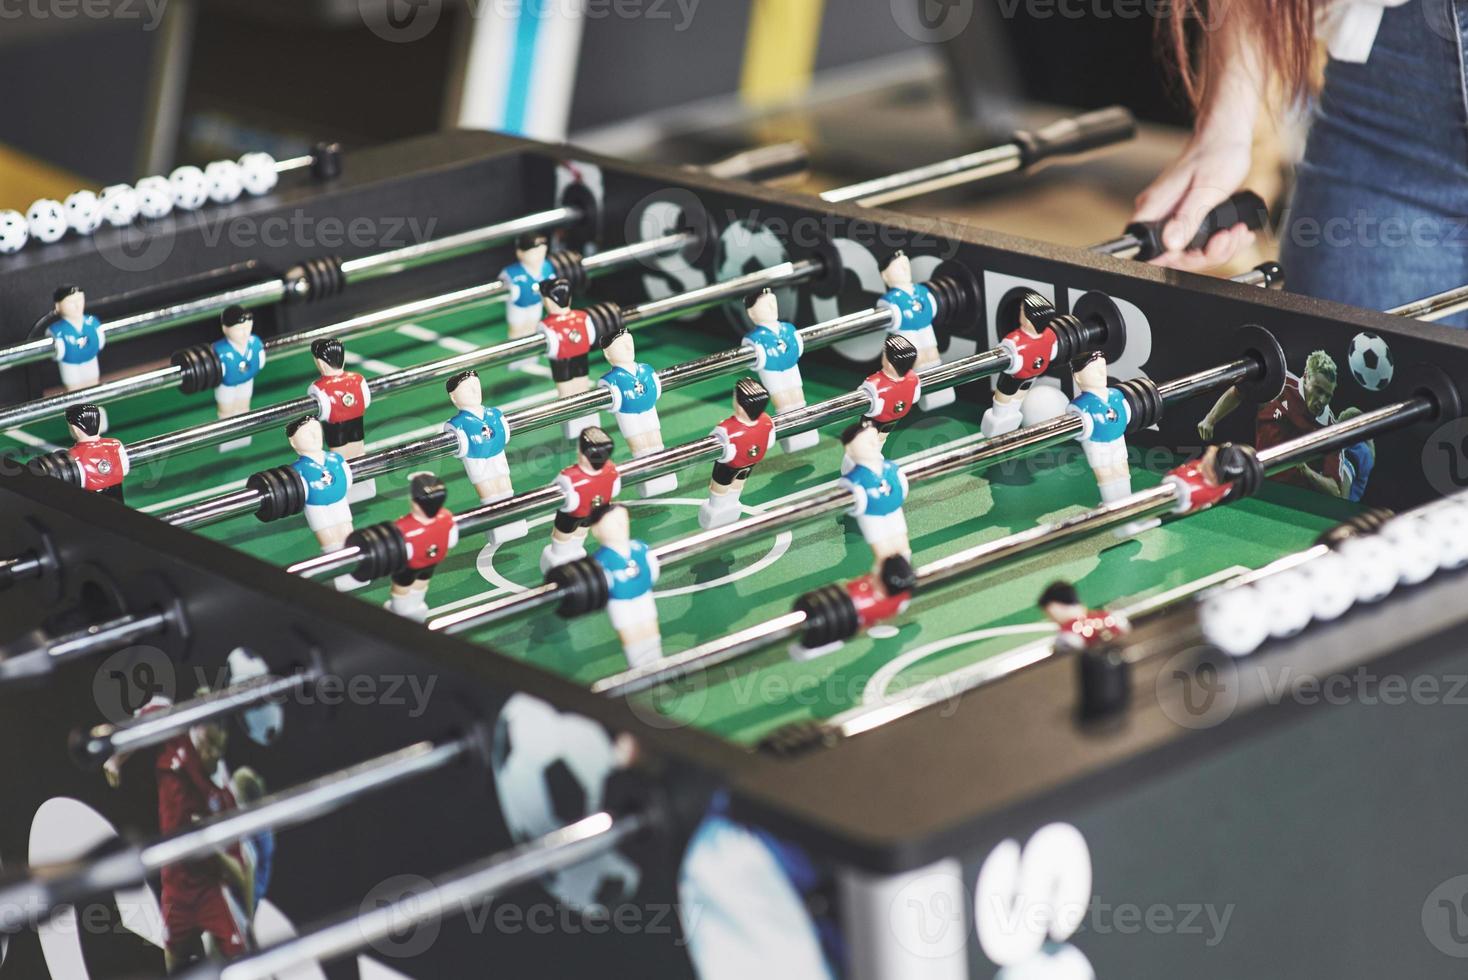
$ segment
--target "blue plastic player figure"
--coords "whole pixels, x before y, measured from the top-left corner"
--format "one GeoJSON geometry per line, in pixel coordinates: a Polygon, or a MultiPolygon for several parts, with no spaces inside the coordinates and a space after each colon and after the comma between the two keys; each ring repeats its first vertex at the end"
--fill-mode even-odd
{"type": "MultiPolygon", "coordinates": [[[[909,340],[917,350],[916,368],[920,370],[941,362],[937,336],[933,326],[937,313],[937,300],[925,284],[914,284],[910,260],[903,251],[898,250],[881,273],[884,284],[889,287],[877,304],[879,308],[891,308],[898,313],[889,331],[909,340]]],[[[925,394],[918,404],[925,411],[951,404],[956,396],[951,388],[925,394]]]]}
{"type": "Polygon", "coordinates": [[[842,435],[846,459],[852,464],[841,477],[838,485],[854,494],[854,503],[850,512],[856,519],[864,538],[874,552],[876,569],[890,556],[910,557],[911,553],[903,507],[908,491],[908,482],[900,467],[883,457],[881,432],[871,420],[864,419],[845,430],[842,435]]]}
{"type": "Polygon", "coordinates": [[[509,291],[509,300],[505,307],[509,339],[516,339],[531,336],[536,330],[544,314],[540,285],[543,281],[555,278],[555,269],[547,259],[548,239],[543,233],[531,233],[519,236],[515,248],[517,261],[502,270],[500,277],[509,291]]]}
{"type": "Polygon", "coordinates": [[[1088,462],[1096,478],[1102,502],[1109,503],[1131,494],[1131,476],[1127,458],[1126,431],[1130,418],[1130,410],[1123,393],[1107,384],[1107,361],[1100,352],[1092,352],[1079,357],[1073,362],[1074,382],[1077,392],[1066,412],[1081,419],[1083,427],[1078,437],[1088,462]]]}
{"type": "MultiPolygon", "coordinates": [[[[599,386],[608,390],[611,396],[611,408],[620,431],[635,459],[662,451],[664,447],[656,405],[661,395],[661,382],[653,368],[648,364],[636,361],[636,351],[631,333],[623,327],[604,339],[603,350],[610,369],[599,379],[599,386]]],[[[641,496],[650,497],[670,492],[677,489],[677,475],[669,473],[641,484],[641,496]]]]}
{"type": "MultiPolygon", "coordinates": [[[[746,298],[746,312],[753,326],[741,343],[755,353],[754,366],[778,415],[805,407],[806,403],[799,363],[804,351],[803,341],[797,328],[792,323],[780,320],[777,297],[772,290],[767,289],[746,298]]],[[[816,446],[820,435],[815,429],[780,439],[781,448],[788,453],[816,446]]]]}
{"type": "Polygon", "coordinates": [[[607,577],[610,595],[607,607],[610,620],[622,643],[629,665],[635,667],[656,661],[662,656],[661,639],[653,588],[659,576],[659,567],[646,544],[631,537],[629,516],[626,508],[618,503],[597,508],[591,516],[591,532],[601,546],[591,556],[607,577]]]}
{"type": "MultiPolygon", "coordinates": [[[[353,479],[351,470],[342,454],[324,449],[324,432],[320,422],[315,416],[305,416],[289,424],[286,430],[288,442],[299,458],[290,465],[306,488],[304,516],[324,552],[339,551],[353,530],[353,515],[347,498],[353,479]]],[[[338,588],[356,588],[362,584],[348,574],[337,578],[338,588]]]]}
{"type": "MultiPolygon", "coordinates": [[[[212,348],[221,369],[220,381],[214,390],[218,417],[224,419],[244,414],[250,410],[255,380],[266,364],[266,353],[262,341],[253,334],[254,322],[253,314],[241,306],[231,306],[224,311],[221,317],[222,338],[213,343],[212,348]]],[[[250,445],[251,437],[247,435],[219,445],[219,452],[225,452],[250,445]]]]}
{"type": "MultiPolygon", "coordinates": [[[[476,370],[466,370],[450,378],[446,384],[447,394],[458,412],[444,424],[444,430],[456,438],[455,456],[463,462],[466,474],[483,504],[490,504],[507,499],[514,494],[506,453],[510,432],[509,424],[499,408],[483,405],[481,381],[476,370]]],[[[497,545],[526,536],[529,524],[523,519],[495,526],[489,533],[490,539],[497,545]]]]}
{"type": "Polygon", "coordinates": [[[105,346],[106,336],[97,317],[86,314],[86,296],[80,286],[66,285],[54,292],[54,316],[47,329],[54,345],[54,357],[57,363],[62,383],[67,390],[86,388],[97,384],[100,376],[99,354],[105,346]]]}

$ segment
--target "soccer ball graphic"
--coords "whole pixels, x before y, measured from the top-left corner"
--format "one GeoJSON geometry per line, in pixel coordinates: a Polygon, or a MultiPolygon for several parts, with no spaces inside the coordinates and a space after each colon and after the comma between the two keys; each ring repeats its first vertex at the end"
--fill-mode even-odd
{"type": "Polygon", "coordinates": [[[242,170],[234,161],[223,160],[210,163],[204,172],[208,187],[208,193],[211,200],[218,204],[232,203],[243,194],[242,170]]]}
{"type": "Polygon", "coordinates": [[[1348,357],[1348,361],[1352,376],[1365,389],[1375,391],[1383,390],[1392,380],[1394,369],[1394,361],[1386,340],[1370,331],[1356,334],[1351,342],[1348,357]]]}
{"type": "Polygon", "coordinates": [[[66,197],[64,205],[68,223],[72,230],[81,235],[91,235],[101,224],[103,219],[102,206],[99,197],[91,190],[80,190],[66,197]]]}
{"type": "Polygon", "coordinates": [[[24,247],[29,238],[29,229],[25,216],[13,210],[2,210],[0,214],[0,254],[12,254],[24,247]]]}
{"type": "Polygon", "coordinates": [[[136,188],[139,210],[143,217],[154,220],[162,218],[170,214],[173,208],[173,194],[168,179],[160,176],[150,176],[138,181],[136,188]]]}
{"type": "Polygon", "coordinates": [[[60,240],[66,234],[68,227],[65,210],[62,204],[54,200],[42,199],[31,204],[26,216],[31,236],[45,243],[52,243],[60,240]]]}
{"type": "MultiPolygon", "coordinates": [[[[605,780],[616,766],[614,746],[602,728],[586,718],[561,713],[542,700],[516,693],[506,703],[496,723],[492,755],[493,774],[503,816],[516,841],[538,837],[600,810],[605,780]]],[[[640,870],[622,855],[612,850],[594,859],[552,874],[541,882],[547,891],[571,908],[587,914],[604,915],[608,908],[629,900],[639,886],[640,870]]]]}
{"type": "Polygon", "coordinates": [[[175,207],[186,210],[196,210],[208,200],[208,184],[202,170],[193,166],[182,166],[173,171],[168,179],[175,207]]]}
{"type": "Polygon", "coordinates": [[[278,175],[274,160],[269,154],[261,152],[246,153],[239,161],[244,189],[251,195],[258,196],[268,193],[276,186],[278,175]]]}
{"type": "Polygon", "coordinates": [[[101,203],[105,220],[114,227],[126,227],[132,224],[138,216],[140,208],[139,195],[132,187],[124,184],[110,186],[104,189],[101,196],[101,203]]]}

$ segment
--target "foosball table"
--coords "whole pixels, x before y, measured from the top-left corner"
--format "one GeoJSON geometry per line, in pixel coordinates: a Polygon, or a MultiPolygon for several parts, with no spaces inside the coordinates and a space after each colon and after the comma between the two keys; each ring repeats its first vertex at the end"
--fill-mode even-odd
{"type": "MultiPolygon", "coordinates": [[[[409,977],[498,975],[879,978],[1443,975],[1468,949],[1461,822],[1468,782],[1455,776],[1468,534],[1464,335],[1429,321],[1468,304],[1457,292],[1379,313],[1279,293],[1276,265],[1227,281],[1151,267],[1157,231],[1140,225],[1090,250],[1047,245],[879,208],[931,188],[1015,172],[1126,137],[1130,121],[1114,111],[1063,122],[978,154],[811,198],[758,182],[762,161],[712,171],[639,164],[483,133],[454,133],[345,156],[329,145],[222,204],[181,198],[171,213],[0,255],[0,735],[7,747],[0,821],[0,977],[409,977]]],[[[1211,214],[1203,232],[1264,220],[1247,194],[1211,214]]]]}

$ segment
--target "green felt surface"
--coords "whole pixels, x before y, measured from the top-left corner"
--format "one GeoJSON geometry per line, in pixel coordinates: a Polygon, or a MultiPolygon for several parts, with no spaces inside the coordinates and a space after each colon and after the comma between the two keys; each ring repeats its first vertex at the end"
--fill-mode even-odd
{"type": "MultiPolygon", "coordinates": [[[[745,744],[787,722],[831,715],[859,701],[873,673],[900,655],[914,659],[892,682],[896,688],[967,665],[1043,636],[1036,598],[1048,581],[1070,577],[1093,606],[1155,594],[1234,565],[1254,567],[1310,544],[1318,533],[1350,512],[1347,505],[1302,492],[1271,488],[1262,496],[1149,530],[1131,542],[1100,535],[948,585],[918,598],[896,624],[813,661],[793,662],[783,648],[769,650],[687,682],[639,695],[650,708],[745,744]]],[[[782,534],[664,570],[657,596],[666,653],[671,653],[788,611],[798,594],[865,573],[872,559],[852,519],[822,519],[782,534]]],[[[918,564],[1097,503],[1095,483],[1076,449],[1067,448],[995,469],[984,478],[964,473],[915,486],[906,511],[918,564]]],[[[545,610],[464,635],[588,684],[627,666],[614,633],[602,613],[567,622],[545,610]]],[[[138,468],[127,483],[128,504],[156,513],[241,485],[248,473],[292,459],[281,431],[258,433],[249,448],[222,454],[213,447],[138,468]]],[[[539,583],[538,556],[549,535],[550,515],[532,518],[530,537],[493,550],[482,534],[469,536],[433,578],[429,605],[440,611],[539,583]]],[[[465,343],[484,344],[505,339],[497,312],[490,310],[435,319],[348,342],[358,368],[370,375],[447,355],[465,343]],[[421,340],[425,328],[449,340],[421,340]]],[[[774,452],[745,489],[744,504],[753,509],[836,478],[841,423],[825,429],[820,447],[793,457],[774,452]]],[[[213,418],[213,398],[165,391],[112,405],[112,433],[129,442],[213,418]]],[[[436,432],[451,412],[441,382],[374,402],[368,418],[368,443],[387,443],[436,432]]],[[[678,495],[643,502],[629,489],[635,535],[655,544],[697,530],[696,507],[705,492],[709,466],[703,463],[682,473],[678,495]]],[[[312,556],[317,547],[301,516],[269,525],[241,516],[200,531],[278,565],[312,556]]],[[[734,376],[667,393],[659,408],[668,445],[700,437],[726,415],[734,376]]],[[[698,326],[673,321],[638,328],[640,356],[661,368],[729,346],[732,337],[713,312],[698,326]]],[[[509,455],[517,490],[545,485],[573,456],[557,427],[515,433],[509,455]]],[[[918,417],[890,438],[887,455],[897,458],[976,432],[980,407],[956,403],[935,416],[918,417]]],[[[548,375],[501,367],[482,370],[487,401],[505,406],[554,395],[548,375]]],[[[297,353],[273,361],[257,383],[256,406],[298,396],[315,375],[308,357],[297,353]]],[[[376,499],[353,507],[357,527],[399,516],[406,510],[407,471],[379,478],[376,499]]],[[[858,368],[808,364],[806,392],[810,402],[846,391],[862,380],[858,368]]],[[[444,459],[411,468],[436,470],[449,478],[451,510],[477,504],[456,460],[444,459]]],[[[61,423],[49,422],[7,434],[0,448],[67,441],[61,423]]],[[[1136,488],[1153,485],[1164,462],[1156,452],[1134,471],[1136,488]]],[[[385,581],[352,594],[380,606],[389,593],[385,581]]]]}

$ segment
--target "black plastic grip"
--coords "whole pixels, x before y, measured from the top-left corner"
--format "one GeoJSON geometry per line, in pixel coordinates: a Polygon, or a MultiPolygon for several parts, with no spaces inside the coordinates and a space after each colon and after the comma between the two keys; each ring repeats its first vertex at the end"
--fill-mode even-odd
{"type": "Polygon", "coordinates": [[[358,548],[361,553],[360,561],[351,573],[356,580],[370,582],[382,577],[396,573],[406,567],[408,558],[406,544],[401,531],[394,522],[384,522],[355,530],[346,539],[346,546],[358,548]]]}
{"type": "Polygon", "coordinates": [[[845,588],[839,585],[828,585],[809,592],[799,598],[794,606],[794,610],[806,614],[802,642],[805,647],[813,649],[852,638],[858,632],[860,624],[856,608],[845,588]]]}
{"type": "Polygon", "coordinates": [[[176,351],[171,355],[171,364],[180,370],[179,389],[183,394],[194,394],[217,387],[223,379],[224,368],[212,346],[208,344],[202,344],[176,351]]]}
{"type": "Polygon", "coordinates": [[[562,600],[556,610],[561,617],[570,618],[604,608],[610,599],[609,586],[605,572],[594,559],[589,557],[558,565],[546,573],[545,581],[558,586],[562,600]]]}
{"type": "Polygon", "coordinates": [[[262,498],[255,515],[261,522],[270,522],[303,512],[306,501],[307,489],[302,479],[291,466],[285,465],[253,474],[246,480],[246,487],[260,494],[262,498]]]}
{"type": "MultiPolygon", "coordinates": [[[[1193,238],[1187,246],[1189,250],[1203,248],[1214,234],[1242,222],[1251,230],[1257,231],[1264,227],[1268,219],[1268,209],[1262,198],[1250,190],[1240,190],[1209,211],[1200,224],[1193,238]]],[[[1134,257],[1140,261],[1148,261],[1168,251],[1162,241],[1162,230],[1169,220],[1165,218],[1149,222],[1135,222],[1127,226],[1126,234],[1134,237],[1140,242],[1140,249],[1134,257]]]]}
{"type": "Polygon", "coordinates": [[[579,294],[588,284],[588,276],[581,253],[574,250],[567,249],[549,253],[546,260],[551,264],[557,278],[565,279],[569,284],[574,294],[579,294]]]}
{"type": "Polygon", "coordinates": [[[1132,139],[1136,133],[1136,121],[1130,111],[1120,106],[1113,106],[1051,123],[1037,130],[1019,130],[1013,136],[1013,142],[1020,147],[1023,168],[1027,169],[1041,162],[1058,157],[1077,154],[1132,139]]]}
{"type": "Polygon", "coordinates": [[[342,260],[337,256],[326,256],[306,260],[286,273],[284,277],[287,289],[286,296],[287,301],[302,302],[317,302],[340,294],[345,290],[347,283],[342,267],[342,260]]]}
{"type": "Polygon", "coordinates": [[[84,476],[75,461],[66,450],[57,450],[34,458],[27,464],[29,471],[34,474],[60,480],[76,486],[82,486],[84,476]]]}

